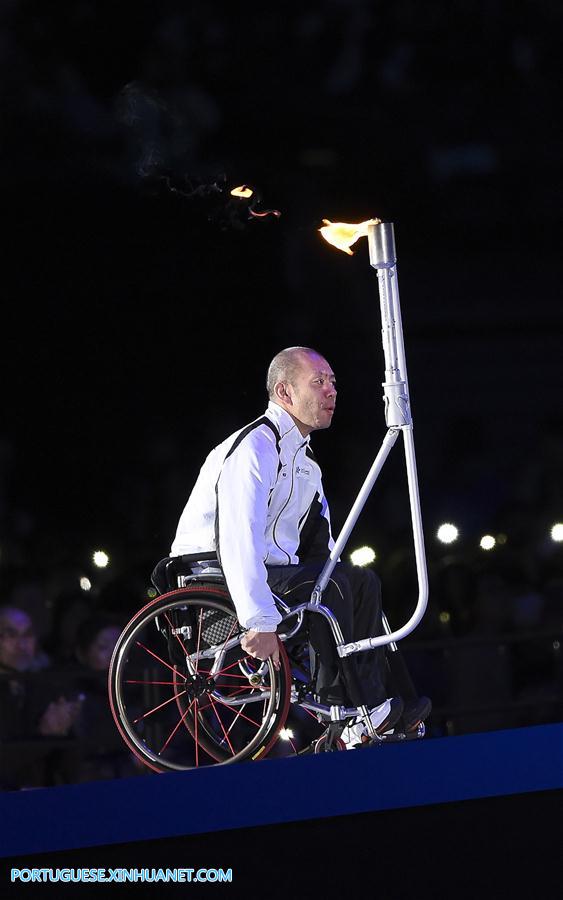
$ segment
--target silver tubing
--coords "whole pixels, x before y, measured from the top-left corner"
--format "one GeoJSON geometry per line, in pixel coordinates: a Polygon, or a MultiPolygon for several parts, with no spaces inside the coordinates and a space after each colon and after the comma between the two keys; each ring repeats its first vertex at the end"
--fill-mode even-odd
{"type": "Polygon", "coordinates": [[[346,520],[327,561],[320,574],[311,596],[310,608],[321,602],[322,594],[336,565],[360,514],[367,500],[393,445],[394,445],[400,433],[398,430],[390,429],[384,439],[382,445],[346,520]]]}
{"type": "Polygon", "coordinates": [[[400,432],[403,434],[411,517],[418,584],[418,599],[412,617],[400,628],[392,632],[384,619],[384,634],[337,647],[340,658],[385,645],[392,645],[413,631],[423,617],[428,601],[428,581],[414,445],[412,415],[411,415],[396,263],[397,259],[393,223],[379,223],[368,226],[368,237],[371,266],[377,271],[382,327],[382,339],[385,363],[385,380],[382,385],[384,390],[385,418],[389,430],[370,472],[356,500],[311,596],[311,605],[320,604],[323,591],[385,461],[400,432]]]}
{"type": "Polygon", "coordinates": [[[417,477],[412,426],[402,429],[405,445],[405,454],[416,564],[419,594],[416,606],[412,616],[405,625],[395,631],[343,645],[337,648],[339,656],[343,657],[392,643],[402,639],[412,632],[421,620],[426,609],[428,598],[428,581],[417,477]]]}
{"type": "Polygon", "coordinates": [[[385,416],[386,424],[390,427],[397,427],[412,424],[410,409],[401,331],[402,327],[398,307],[398,293],[396,269],[383,269],[377,273],[379,289],[382,325],[382,339],[385,363],[385,380],[382,385],[384,390],[385,416]]]}
{"type": "Polygon", "coordinates": [[[269,689],[264,690],[261,690],[259,694],[244,695],[240,695],[237,697],[226,697],[216,691],[211,691],[209,696],[213,697],[221,706],[235,707],[243,707],[250,703],[261,703],[265,700],[270,700],[271,693],[269,689]]]}
{"type": "Polygon", "coordinates": [[[300,629],[302,625],[304,613],[302,611],[297,614],[297,621],[293,628],[287,632],[278,635],[281,641],[286,641],[294,636],[300,629]]]}
{"type": "Polygon", "coordinates": [[[370,716],[370,711],[367,706],[363,705],[358,707],[359,715],[363,720],[370,738],[373,740],[378,737],[374,726],[370,716]]]}
{"type": "Polygon", "coordinates": [[[322,604],[314,603],[310,602],[305,608],[311,611],[323,615],[328,622],[337,646],[343,646],[344,640],[340,625],[336,617],[333,612],[322,604]]]}
{"type": "Polygon", "coordinates": [[[282,615],[284,621],[289,618],[293,617],[297,618],[296,624],[287,632],[278,635],[281,641],[286,641],[297,633],[301,627],[303,622],[304,612],[306,608],[306,604],[303,604],[292,609],[277,595],[273,594],[274,600],[279,611],[282,615]]]}
{"type": "MultiPolygon", "coordinates": [[[[344,644],[344,639],[338,619],[330,609],[320,603],[313,603],[309,601],[290,608],[285,603],[281,604],[285,609],[282,621],[292,618],[297,617],[297,624],[286,634],[279,635],[282,642],[294,636],[301,626],[305,612],[310,611],[320,614],[326,619],[332,632],[336,644],[340,646],[344,644]]],[[[224,642],[218,650],[218,645],[187,655],[186,660],[188,665],[196,666],[199,659],[216,658],[212,671],[217,672],[222,664],[226,652],[240,644],[241,636],[239,635],[224,642]]]]}
{"type": "MultiPolygon", "coordinates": [[[[408,380],[404,345],[402,321],[398,288],[398,279],[396,269],[392,270],[391,284],[392,312],[394,324],[397,348],[397,354],[399,365],[399,369],[405,384],[408,402],[408,380]]],[[[409,422],[406,424],[412,424],[412,419],[409,408],[409,422]]]]}
{"type": "Polygon", "coordinates": [[[356,707],[337,707],[331,706],[309,699],[304,699],[298,704],[302,707],[314,713],[323,720],[342,721],[352,718],[357,718],[360,713],[360,708],[356,707]],[[336,710],[339,712],[332,712],[336,710]]]}
{"type": "MultiPolygon", "coordinates": [[[[389,624],[388,620],[384,612],[382,612],[382,623],[385,634],[391,634],[391,628],[389,624]]],[[[389,645],[391,651],[396,652],[398,648],[396,643],[392,641],[389,645]]]]}
{"type": "MultiPolygon", "coordinates": [[[[206,659],[216,657],[218,656],[217,644],[205,650],[201,650],[187,656],[186,658],[190,663],[195,664],[201,659],[206,659]]],[[[222,663],[222,658],[226,652],[240,644],[241,637],[239,636],[231,638],[222,644],[219,652],[221,655],[221,665],[222,663]]],[[[213,668],[215,671],[215,666],[213,668]]]]}
{"type": "Polygon", "coordinates": [[[428,598],[428,580],[417,476],[412,426],[402,429],[404,440],[409,495],[419,594],[416,607],[411,617],[405,625],[395,631],[343,645],[337,648],[339,656],[343,657],[392,643],[402,639],[412,632],[421,620],[426,609],[428,598]]]}

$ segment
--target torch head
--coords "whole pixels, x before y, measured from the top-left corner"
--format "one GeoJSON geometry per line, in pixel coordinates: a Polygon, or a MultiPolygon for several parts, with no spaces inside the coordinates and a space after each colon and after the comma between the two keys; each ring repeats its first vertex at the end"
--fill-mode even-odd
{"type": "Polygon", "coordinates": [[[368,237],[370,260],[370,265],[374,268],[378,269],[383,268],[392,268],[397,262],[396,254],[393,223],[387,222],[381,222],[368,225],[368,237]]]}

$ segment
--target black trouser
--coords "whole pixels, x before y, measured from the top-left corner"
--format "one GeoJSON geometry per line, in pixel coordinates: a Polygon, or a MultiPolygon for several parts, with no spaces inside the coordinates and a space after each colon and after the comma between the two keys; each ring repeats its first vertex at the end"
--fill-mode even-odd
{"type": "MultiPolygon", "coordinates": [[[[364,704],[371,708],[383,702],[387,696],[382,677],[385,665],[383,648],[360,652],[344,659],[338,657],[334,638],[327,620],[320,613],[307,613],[309,640],[318,657],[318,669],[316,675],[316,690],[322,702],[357,705],[364,704]]],[[[339,624],[346,643],[382,634],[380,579],[372,570],[338,562],[322,597],[322,604],[333,612],[339,624]]],[[[269,587],[291,607],[309,599],[324,563],[267,567],[269,587]]]]}

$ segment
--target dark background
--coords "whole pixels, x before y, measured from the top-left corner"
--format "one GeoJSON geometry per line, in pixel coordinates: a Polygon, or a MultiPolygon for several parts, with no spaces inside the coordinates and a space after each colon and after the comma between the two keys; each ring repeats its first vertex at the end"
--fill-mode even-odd
{"type": "MultiPolygon", "coordinates": [[[[204,457],[213,445],[260,413],[265,404],[264,373],[273,354],[288,344],[313,345],[328,357],[339,378],[339,407],[331,431],[313,436],[337,531],[385,434],[381,383],[383,375],[377,284],[364,239],[350,258],[324,243],[317,231],[324,218],[353,222],[376,216],[395,223],[399,280],[422,503],[432,581],[430,612],[419,636],[467,635],[486,618],[485,630],[561,626],[561,558],[548,529],[563,516],[560,261],[563,187],[560,70],[563,10],[557,2],[368,2],[364,0],[271,4],[250,15],[231,2],[122,3],[13,0],[2,5],[0,38],[3,228],[2,413],[0,420],[0,570],[3,598],[23,603],[40,615],[46,637],[61,594],[75,590],[82,574],[94,583],[90,599],[125,614],[142,604],[153,564],[168,552],[177,520],[204,457]],[[230,199],[229,190],[239,184],[252,185],[259,196],[255,210],[278,209],[282,216],[249,217],[247,203],[230,199]],[[462,536],[453,549],[436,544],[435,530],[443,520],[455,521],[462,536]],[[484,532],[507,535],[507,543],[486,558],[477,543],[484,532]],[[102,573],[91,568],[92,550],[107,549],[112,564],[102,573]],[[462,575],[455,591],[444,587],[443,573],[452,563],[462,575]]],[[[351,541],[375,546],[393,621],[415,601],[404,468],[398,447],[389,461],[351,541]]],[[[525,660],[520,676],[544,666],[545,652],[525,660]]],[[[540,682],[553,685],[551,644],[540,682]]]]}

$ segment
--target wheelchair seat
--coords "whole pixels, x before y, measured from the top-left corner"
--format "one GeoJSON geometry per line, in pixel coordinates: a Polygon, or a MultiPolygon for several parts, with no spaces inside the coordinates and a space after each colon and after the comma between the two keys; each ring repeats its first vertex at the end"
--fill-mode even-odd
{"type": "MultiPolygon", "coordinates": [[[[164,594],[184,586],[183,577],[188,577],[192,580],[199,577],[206,583],[221,583],[226,589],[227,587],[215,550],[173,557],[168,556],[160,560],[155,567],[151,575],[151,582],[160,594],[164,594]],[[209,563],[204,567],[200,563],[209,563]]],[[[289,632],[301,631],[302,615],[299,620],[299,628],[295,629],[294,616],[289,615],[289,621],[282,624],[278,629],[279,635],[285,635],[289,632]]],[[[276,603],[282,615],[288,616],[290,610],[280,597],[274,595],[276,603]]],[[[228,602],[232,605],[232,600],[228,596],[228,602]]]]}
{"type": "Polygon", "coordinates": [[[173,557],[168,556],[160,560],[155,567],[151,575],[151,582],[160,594],[166,593],[176,589],[180,586],[179,577],[205,573],[223,579],[216,551],[209,551],[173,557]],[[207,561],[210,566],[203,568],[197,564],[207,561]]]}

